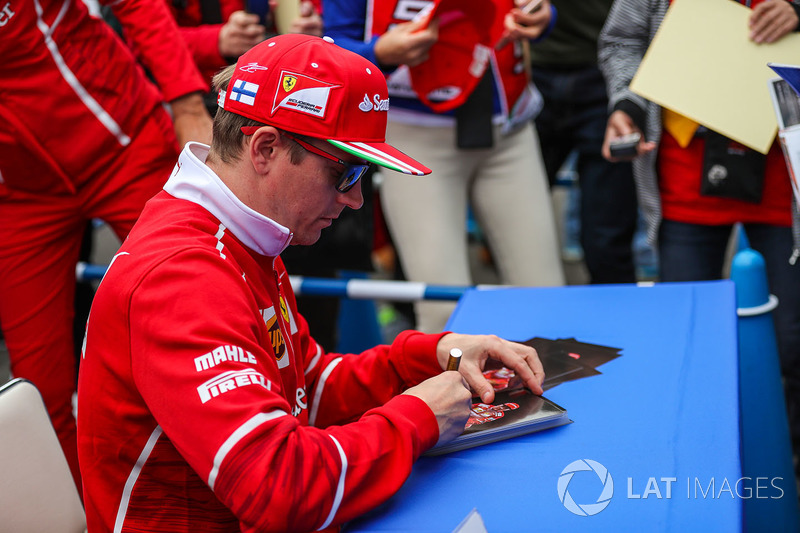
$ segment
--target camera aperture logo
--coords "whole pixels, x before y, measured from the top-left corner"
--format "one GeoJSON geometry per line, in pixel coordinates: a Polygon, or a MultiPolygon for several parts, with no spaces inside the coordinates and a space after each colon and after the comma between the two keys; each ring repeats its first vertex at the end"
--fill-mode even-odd
{"type": "Polygon", "coordinates": [[[557,487],[558,495],[560,500],[567,510],[579,516],[590,516],[598,514],[608,506],[613,495],[613,481],[612,477],[606,468],[601,464],[595,461],[588,459],[584,459],[575,461],[566,466],[559,476],[557,487]],[[602,484],[602,490],[595,503],[589,503],[579,504],[574,501],[568,489],[569,485],[573,478],[576,472],[583,472],[585,471],[593,471],[597,476],[602,484]]]}

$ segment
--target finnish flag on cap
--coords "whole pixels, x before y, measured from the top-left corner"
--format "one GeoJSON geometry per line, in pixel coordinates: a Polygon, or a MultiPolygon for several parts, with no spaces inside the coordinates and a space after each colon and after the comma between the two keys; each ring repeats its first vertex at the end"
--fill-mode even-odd
{"type": "Polygon", "coordinates": [[[248,105],[253,106],[255,101],[255,97],[259,88],[258,84],[253,83],[242,80],[237,80],[234,84],[231,90],[230,99],[248,105]]]}

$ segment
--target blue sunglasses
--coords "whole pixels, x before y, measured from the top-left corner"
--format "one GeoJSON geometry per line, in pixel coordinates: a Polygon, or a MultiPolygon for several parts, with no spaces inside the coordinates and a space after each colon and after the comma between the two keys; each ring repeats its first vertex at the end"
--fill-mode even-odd
{"type": "MultiPolygon", "coordinates": [[[[364,161],[360,163],[351,163],[340,159],[334,155],[319,148],[283,130],[282,134],[298,144],[305,150],[314,154],[343,165],[344,169],[341,175],[338,179],[335,187],[338,192],[345,193],[351,189],[368,171],[371,167],[371,163],[364,161]]],[[[246,135],[252,135],[262,126],[241,127],[241,130],[246,135]]]]}

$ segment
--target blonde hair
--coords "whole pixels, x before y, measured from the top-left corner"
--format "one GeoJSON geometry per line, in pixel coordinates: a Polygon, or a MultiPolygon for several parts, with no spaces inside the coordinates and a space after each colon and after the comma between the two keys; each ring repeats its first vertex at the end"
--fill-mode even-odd
{"type": "MultiPolygon", "coordinates": [[[[213,124],[213,138],[210,151],[207,160],[219,160],[227,164],[239,159],[245,143],[245,137],[240,128],[247,126],[263,126],[260,122],[230,112],[218,107],[213,124]]],[[[236,65],[230,65],[217,73],[212,80],[212,90],[217,93],[226,91],[235,70],[236,65]]]]}

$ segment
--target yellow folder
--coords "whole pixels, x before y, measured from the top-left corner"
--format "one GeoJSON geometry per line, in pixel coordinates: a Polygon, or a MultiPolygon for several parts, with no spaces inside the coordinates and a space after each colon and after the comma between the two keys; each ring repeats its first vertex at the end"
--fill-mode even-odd
{"type": "Polygon", "coordinates": [[[773,44],[756,44],[749,39],[748,21],[751,9],[730,0],[674,0],[644,57],[630,87],[633,92],[762,153],[767,153],[777,133],[777,124],[768,88],[768,80],[775,76],[767,62],[800,64],[800,33],[791,33],[773,44]]]}

